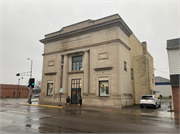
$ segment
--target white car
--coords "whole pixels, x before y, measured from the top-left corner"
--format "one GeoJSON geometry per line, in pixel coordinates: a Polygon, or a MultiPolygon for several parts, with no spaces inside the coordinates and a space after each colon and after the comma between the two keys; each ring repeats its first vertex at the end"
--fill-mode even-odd
{"type": "Polygon", "coordinates": [[[39,94],[35,94],[37,95],[34,95],[34,97],[39,97],[39,94]]]}
{"type": "Polygon", "coordinates": [[[155,109],[159,107],[160,109],[161,105],[161,100],[159,99],[154,95],[143,95],[141,98],[140,102],[140,106],[142,109],[145,105],[145,107],[149,106],[153,106],[155,109]]]}

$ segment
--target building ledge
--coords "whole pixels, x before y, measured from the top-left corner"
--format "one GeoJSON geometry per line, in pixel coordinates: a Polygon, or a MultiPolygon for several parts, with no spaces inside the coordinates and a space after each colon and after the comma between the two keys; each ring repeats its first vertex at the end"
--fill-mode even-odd
{"type": "Polygon", "coordinates": [[[47,75],[55,75],[57,73],[55,72],[47,72],[43,74],[47,75]]]}
{"type": "Polygon", "coordinates": [[[67,73],[69,74],[80,73],[84,73],[84,70],[79,70],[77,71],[71,71],[67,73]]]}
{"type": "Polygon", "coordinates": [[[114,67],[100,67],[98,68],[94,68],[95,71],[104,70],[110,70],[114,67]]]}

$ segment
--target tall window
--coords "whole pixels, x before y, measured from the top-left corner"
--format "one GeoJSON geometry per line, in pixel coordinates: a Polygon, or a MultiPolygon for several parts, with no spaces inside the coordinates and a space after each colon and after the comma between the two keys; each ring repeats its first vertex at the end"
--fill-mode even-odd
{"type": "Polygon", "coordinates": [[[127,71],[127,64],[124,60],[124,70],[127,71]]]}
{"type": "Polygon", "coordinates": [[[99,96],[101,97],[105,96],[109,96],[109,86],[108,81],[99,81],[99,96]]]}
{"type": "Polygon", "coordinates": [[[131,69],[131,79],[133,79],[133,69],[131,69]]]}
{"type": "Polygon", "coordinates": [[[15,97],[15,92],[13,92],[13,97],[15,97]]]}
{"type": "Polygon", "coordinates": [[[53,83],[48,83],[47,86],[47,96],[52,96],[53,94],[53,83]]]}
{"type": "Polygon", "coordinates": [[[81,70],[82,70],[82,56],[75,56],[77,57],[72,57],[72,71],[81,70]]]}

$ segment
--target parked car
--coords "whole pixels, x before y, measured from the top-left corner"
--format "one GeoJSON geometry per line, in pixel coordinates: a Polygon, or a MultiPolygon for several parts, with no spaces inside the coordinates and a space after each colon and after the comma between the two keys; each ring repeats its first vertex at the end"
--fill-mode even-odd
{"type": "Polygon", "coordinates": [[[37,95],[34,95],[34,97],[39,97],[39,94],[35,94],[37,95]]]}
{"type": "Polygon", "coordinates": [[[140,106],[142,109],[145,105],[145,107],[149,106],[153,106],[155,109],[159,107],[160,109],[161,105],[161,100],[159,99],[154,95],[143,95],[141,98],[140,102],[140,106]]]}

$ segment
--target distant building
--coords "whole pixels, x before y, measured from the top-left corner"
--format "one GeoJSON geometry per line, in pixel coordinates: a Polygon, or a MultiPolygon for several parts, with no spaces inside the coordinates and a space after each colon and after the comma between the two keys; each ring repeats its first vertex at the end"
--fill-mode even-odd
{"type": "Polygon", "coordinates": [[[33,87],[32,94],[33,95],[40,94],[41,90],[41,89],[35,87],[34,89],[33,87]]]}
{"type": "Polygon", "coordinates": [[[63,90],[61,98],[62,103],[66,104],[66,97],[69,96],[72,104],[78,104],[81,96],[82,98],[82,105],[120,108],[126,105],[139,104],[142,94],[152,94],[155,87],[153,58],[147,50],[147,43],[139,41],[128,26],[118,14],[113,15],[95,20],[87,20],[64,27],[60,30],[46,35],[44,39],[40,40],[44,45],[43,61],[42,84],[39,104],[47,104],[58,105],[60,100],[59,89],[62,88],[63,90]]]}
{"type": "Polygon", "coordinates": [[[180,98],[179,99],[180,89],[179,87],[180,83],[180,77],[179,79],[180,75],[180,38],[176,38],[178,39],[167,40],[167,48],[169,64],[170,74],[170,81],[172,88],[173,99],[174,109],[175,112],[179,112],[180,98]]]}
{"type": "Polygon", "coordinates": [[[18,93],[18,97],[28,97],[29,91],[29,90],[26,86],[22,85],[19,85],[19,91],[18,89],[18,85],[6,84],[2,84],[0,85],[1,87],[0,93],[2,98],[8,98],[9,97],[14,98],[12,97],[16,98],[17,96],[18,93]]]}
{"type": "Polygon", "coordinates": [[[167,97],[172,96],[172,91],[170,83],[170,80],[159,76],[156,76],[155,79],[155,87],[156,95],[162,95],[163,97],[167,97]]]}

